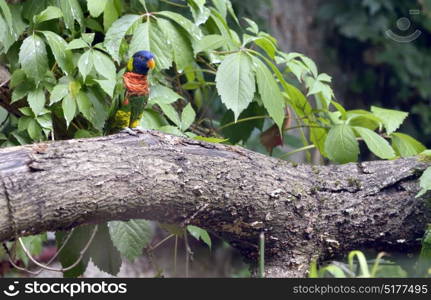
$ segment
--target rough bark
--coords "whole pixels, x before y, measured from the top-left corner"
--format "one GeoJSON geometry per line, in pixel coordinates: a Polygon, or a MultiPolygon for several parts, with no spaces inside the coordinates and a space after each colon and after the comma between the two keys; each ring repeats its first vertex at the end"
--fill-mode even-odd
{"type": "Polygon", "coordinates": [[[2,149],[0,153],[0,168],[2,183],[0,189],[0,241],[24,235],[69,228],[85,223],[142,218],[177,224],[194,224],[207,229],[224,238],[251,260],[256,258],[259,233],[265,232],[268,276],[298,277],[306,274],[310,260],[314,258],[325,258],[343,253],[347,250],[366,246],[381,247],[415,246],[430,218],[425,199],[414,197],[418,190],[417,178],[429,164],[416,158],[335,166],[318,166],[296,165],[268,157],[237,147],[211,144],[172,136],[153,131],[149,131],[135,136],[123,134],[93,139],[73,140],[2,149]]]}

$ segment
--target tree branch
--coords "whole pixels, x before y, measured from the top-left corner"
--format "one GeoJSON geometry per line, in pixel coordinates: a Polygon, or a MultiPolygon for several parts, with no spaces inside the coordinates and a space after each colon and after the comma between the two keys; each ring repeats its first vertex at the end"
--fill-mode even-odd
{"type": "Polygon", "coordinates": [[[141,218],[176,224],[193,224],[209,230],[224,238],[241,251],[247,259],[256,260],[258,254],[259,234],[265,232],[266,275],[297,277],[306,275],[310,260],[318,258],[323,259],[344,253],[348,250],[372,245],[375,248],[404,248],[417,246],[430,217],[424,198],[415,198],[418,188],[417,179],[429,164],[415,158],[333,166],[295,165],[237,147],[212,144],[173,136],[154,131],[148,131],[136,136],[122,134],[92,139],[73,140],[0,149],[0,168],[2,183],[0,187],[0,240],[6,240],[25,235],[70,228],[86,223],[97,223],[109,220],[126,220],[132,218],[141,218]]]}

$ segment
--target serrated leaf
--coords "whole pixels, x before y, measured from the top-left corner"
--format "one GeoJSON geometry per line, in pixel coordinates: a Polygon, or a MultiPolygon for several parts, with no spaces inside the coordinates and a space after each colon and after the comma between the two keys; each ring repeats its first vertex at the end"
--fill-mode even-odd
{"type": "Polygon", "coordinates": [[[180,128],[181,126],[181,121],[178,113],[172,105],[168,104],[159,104],[159,105],[163,112],[176,126],[180,128]]]}
{"type": "Polygon", "coordinates": [[[155,56],[156,64],[156,68],[160,70],[167,69],[172,66],[173,58],[173,53],[171,45],[167,43],[166,38],[163,32],[160,28],[157,23],[148,21],[138,25],[131,41],[129,49],[129,57],[133,56],[133,54],[141,50],[147,50],[152,52],[155,56]]]}
{"type": "Polygon", "coordinates": [[[107,0],[107,2],[104,9],[103,20],[103,24],[106,32],[110,27],[111,27],[114,22],[118,19],[121,14],[121,2],[123,1],[115,0],[107,0]]]}
{"type": "Polygon", "coordinates": [[[79,38],[80,39],[75,39],[70,42],[67,46],[66,49],[69,50],[77,49],[88,48],[89,46],[83,39],[79,38]]]}
{"type": "Polygon", "coordinates": [[[417,155],[421,153],[426,150],[426,147],[421,143],[412,137],[408,135],[400,133],[394,133],[391,135],[392,141],[392,145],[393,147],[401,157],[408,157],[417,155]]]}
{"type": "Polygon", "coordinates": [[[68,127],[75,116],[77,107],[75,99],[71,96],[73,95],[68,94],[63,100],[62,102],[62,106],[63,112],[66,122],[67,127],[68,127]]]}
{"type": "Polygon", "coordinates": [[[45,74],[48,70],[48,61],[45,43],[39,36],[34,34],[27,37],[23,42],[20,48],[19,57],[19,61],[28,78],[33,78],[36,82],[40,82],[44,78],[45,74]]]}
{"type": "Polygon", "coordinates": [[[234,113],[234,119],[237,120],[242,111],[246,109],[253,99],[255,91],[255,79],[253,75],[253,70],[250,59],[245,53],[239,52],[228,56],[224,59],[217,72],[216,79],[216,86],[222,101],[228,109],[231,109],[234,113]]]}
{"type": "Polygon", "coordinates": [[[266,52],[267,55],[273,59],[275,58],[275,56],[277,49],[276,45],[273,43],[267,38],[259,38],[254,41],[256,45],[257,45],[266,52]]]}
{"type": "Polygon", "coordinates": [[[115,81],[116,77],[116,68],[114,62],[106,55],[99,51],[95,50],[93,53],[93,56],[94,66],[97,72],[102,76],[109,80],[114,81],[115,81]]]}
{"type": "Polygon", "coordinates": [[[157,13],[159,14],[157,15],[161,15],[166,17],[177,23],[180,26],[187,32],[190,34],[193,39],[198,40],[202,38],[202,33],[199,27],[192,22],[191,21],[180,14],[174,12],[168,11],[162,11],[157,13]]]}
{"type": "Polygon", "coordinates": [[[89,50],[83,53],[78,61],[78,68],[80,72],[83,77],[84,81],[89,73],[92,71],[94,65],[93,50],[89,50]]]}
{"type": "Polygon", "coordinates": [[[164,126],[157,129],[160,131],[169,134],[182,137],[186,137],[179,129],[178,127],[172,126],[164,126]]]}
{"type": "Polygon", "coordinates": [[[408,113],[400,111],[394,110],[385,109],[374,106],[370,108],[374,115],[380,119],[384,125],[386,129],[388,135],[390,135],[398,129],[407,117],[408,113]]]}
{"type": "Polygon", "coordinates": [[[388,142],[382,137],[373,131],[366,128],[360,127],[354,127],[355,131],[363,138],[367,146],[374,154],[380,158],[385,159],[391,159],[396,156],[395,152],[388,142]]]}
{"type": "Polygon", "coordinates": [[[87,7],[90,14],[93,18],[96,18],[100,16],[103,12],[105,8],[106,4],[108,0],[87,0],[87,7]]]}
{"type": "Polygon", "coordinates": [[[50,99],[50,104],[48,105],[51,105],[62,100],[69,92],[69,88],[68,84],[59,84],[55,86],[51,92],[50,99]]]}
{"type": "Polygon", "coordinates": [[[172,89],[162,85],[155,85],[151,87],[151,89],[149,99],[149,104],[170,104],[175,102],[179,99],[182,99],[183,97],[174,91],[172,89]]]}
{"type": "Polygon", "coordinates": [[[183,110],[181,116],[181,129],[183,132],[187,130],[193,123],[195,121],[196,115],[196,114],[193,108],[189,102],[183,110]]]}
{"type": "Polygon", "coordinates": [[[27,131],[30,137],[33,141],[39,141],[41,137],[41,132],[42,128],[39,125],[35,119],[31,119],[27,125],[27,131]]]}
{"type": "Polygon", "coordinates": [[[92,262],[101,270],[112,275],[117,275],[120,269],[122,262],[120,253],[115,247],[112,241],[110,236],[108,227],[106,223],[98,225],[98,230],[88,250],[87,256],[91,258],[92,262]],[[103,249],[103,251],[100,250],[103,249]]]}
{"type": "Polygon", "coordinates": [[[259,31],[258,25],[252,20],[248,18],[242,18],[248,23],[249,27],[246,29],[253,33],[257,35],[259,31]]]}
{"type": "Polygon", "coordinates": [[[130,27],[142,17],[139,15],[133,15],[129,14],[123,16],[119,19],[115,21],[109,29],[106,34],[104,45],[107,51],[113,58],[116,62],[120,62],[119,52],[121,43],[130,27]]]}
{"type": "MultiPolygon", "coordinates": [[[[83,226],[76,227],[73,232],[63,249],[59,254],[59,259],[63,268],[67,268],[76,262],[80,256],[80,252],[82,251],[89,239],[94,228],[94,225],[81,225],[83,226]]],[[[77,264],[77,266],[68,271],[64,272],[63,275],[65,278],[77,277],[83,274],[88,266],[89,257],[84,255],[83,259],[77,264]]],[[[58,250],[62,246],[65,241],[67,234],[66,232],[56,231],[56,241],[58,250]]]]}
{"type": "Polygon", "coordinates": [[[106,94],[110,96],[112,98],[113,96],[116,84],[116,80],[95,80],[100,86],[106,94]]]}
{"type": "Polygon", "coordinates": [[[358,160],[359,150],[359,145],[356,139],[353,129],[347,125],[341,124],[331,128],[326,138],[325,143],[325,152],[330,160],[336,162],[343,164],[351,162],[355,162],[358,160]]]}
{"type": "Polygon", "coordinates": [[[21,132],[27,130],[28,126],[28,125],[33,118],[31,117],[23,116],[18,119],[18,131],[21,132]]]}
{"type": "Polygon", "coordinates": [[[93,120],[95,113],[92,103],[85,92],[81,91],[77,94],[76,101],[79,110],[85,118],[91,122],[93,120]]]}
{"type": "Polygon", "coordinates": [[[194,49],[195,55],[201,52],[209,51],[218,49],[224,45],[226,41],[225,37],[217,34],[213,34],[211,35],[207,35],[205,36],[201,39],[196,42],[195,45],[194,49]]]}
{"type": "Polygon", "coordinates": [[[253,58],[254,66],[254,70],[260,95],[263,103],[270,116],[274,121],[277,125],[280,130],[282,130],[282,128],[285,116],[284,107],[284,99],[279,87],[279,86],[270,70],[267,67],[259,58],[253,58]]]}
{"type": "Polygon", "coordinates": [[[170,44],[173,52],[173,56],[178,72],[183,72],[186,68],[190,66],[194,63],[193,52],[191,44],[189,38],[179,30],[178,26],[176,26],[171,22],[167,20],[161,18],[156,21],[164,33],[167,40],[170,44]]]}
{"type": "Polygon", "coordinates": [[[72,53],[71,51],[67,49],[68,44],[64,39],[55,33],[50,31],[42,31],[49,45],[60,68],[64,71],[66,75],[70,75],[73,71],[74,67],[72,53]]]}
{"type": "Polygon", "coordinates": [[[48,6],[46,9],[34,17],[33,19],[36,24],[44,22],[49,20],[56,19],[63,17],[63,13],[62,12],[58,7],[52,6],[48,6]]]}
{"type": "Polygon", "coordinates": [[[13,20],[10,8],[9,7],[5,0],[0,0],[0,8],[2,12],[8,26],[11,31],[13,31],[13,20]]]}
{"type": "Polygon", "coordinates": [[[143,249],[149,245],[153,236],[153,230],[149,221],[143,220],[131,220],[127,222],[119,221],[112,221],[108,223],[109,231],[112,241],[114,245],[122,255],[126,257],[129,261],[133,262],[136,258],[142,255],[143,249]]]}
{"type": "Polygon", "coordinates": [[[10,77],[9,87],[12,89],[16,88],[19,85],[25,81],[26,77],[25,72],[21,69],[16,69],[12,74],[11,79],[10,77]]]}
{"type": "Polygon", "coordinates": [[[63,13],[64,19],[65,24],[67,29],[70,29],[73,33],[75,30],[75,21],[77,21],[81,27],[81,29],[84,25],[84,18],[82,10],[78,0],[57,0],[57,3],[59,7],[63,13]]]}
{"type": "Polygon", "coordinates": [[[28,80],[23,82],[14,89],[13,90],[12,94],[11,103],[13,103],[23,98],[28,95],[28,93],[32,90],[34,90],[34,84],[30,81],[28,80]]]}
{"type": "Polygon", "coordinates": [[[420,183],[421,191],[417,194],[416,198],[424,195],[429,191],[431,190],[431,167],[428,167],[425,171],[420,178],[420,183]]]}
{"type": "Polygon", "coordinates": [[[53,129],[53,126],[51,114],[48,113],[37,117],[36,120],[42,128],[43,128],[51,130],[53,129]]]}
{"type": "Polygon", "coordinates": [[[39,88],[35,90],[34,90],[29,93],[27,97],[27,101],[35,116],[37,116],[43,112],[46,100],[44,91],[40,88],[39,88]]]}
{"type": "Polygon", "coordinates": [[[190,225],[187,226],[187,231],[194,237],[198,240],[202,240],[205,244],[207,244],[210,249],[211,247],[211,240],[209,235],[207,231],[196,226],[190,225]]]}

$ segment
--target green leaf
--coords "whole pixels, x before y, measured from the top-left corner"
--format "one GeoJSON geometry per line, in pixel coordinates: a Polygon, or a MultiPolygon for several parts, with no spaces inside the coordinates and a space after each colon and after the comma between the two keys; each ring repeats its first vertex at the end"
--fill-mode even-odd
{"type": "Polygon", "coordinates": [[[201,52],[209,51],[218,49],[225,45],[226,40],[225,37],[217,34],[213,34],[211,35],[207,35],[202,38],[202,39],[197,41],[194,48],[195,55],[201,52]]]}
{"type": "Polygon", "coordinates": [[[180,26],[187,32],[190,34],[193,39],[198,40],[202,38],[202,33],[199,27],[192,22],[191,21],[180,14],[174,12],[168,11],[161,11],[156,14],[161,15],[170,19],[175,22],[180,26]]]}
{"type": "MultiPolygon", "coordinates": [[[[47,241],[46,234],[39,234],[41,235],[37,235],[22,237],[21,239],[26,248],[30,253],[33,256],[37,256],[41,254],[43,249],[43,242],[47,241]]],[[[16,254],[17,258],[18,258],[24,262],[25,266],[28,266],[29,262],[29,259],[27,255],[19,244],[16,250],[16,254]]]]}
{"type": "Polygon", "coordinates": [[[129,261],[133,262],[136,258],[142,255],[143,249],[149,245],[153,236],[153,230],[149,221],[143,220],[131,220],[127,222],[119,221],[112,221],[108,223],[110,235],[114,245],[122,255],[126,257],[129,261]]]}
{"type": "Polygon", "coordinates": [[[84,18],[82,10],[78,0],[57,0],[57,3],[59,7],[63,13],[64,19],[65,24],[67,29],[70,29],[73,33],[75,30],[75,19],[79,24],[80,25],[82,29],[84,25],[84,18]]]}
{"type": "Polygon", "coordinates": [[[53,128],[52,118],[50,113],[48,113],[37,117],[36,121],[38,122],[41,127],[47,129],[52,130],[53,128]]]}
{"type": "Polygon", "coordinates": [[[193,52],[189,38],[176,26],[171,22],[167,20],[161,18],[157,20],[159,26],[165,34],[165,37],[172,48],[174,61],[177,68],[180,73],[184,71],[188,67],[194,63],[193,52]]]}
{"type": "Polygon", "coordinates": [[[41,137],[42,134],[41,133],[42,128],[39,125],[35,119],[31,119],[28,124],[28,126],[27,131],[30,137],[33,141],[39,141],[41,137]]]}
{"type": "Polygon", "coordinates": [[[67,127],[68,127],[75,116],[77,107],[75,99],[71,96],[73,95],[68,94],[63,100],[62,103],[62,107],[64,116],[66,121],[67,127]]]}
{"type": "MultiPolygon", "coordinates": [[[[90,237],[95,225],[82,225],[75,228],[71,236],[68,240],[62,251],[60,251],[59,255],[59,259],[63,268],[67,268],[76,262],[80,256],[80,253],[85,246],[85,244],[89,241],[90,237]]],[[[77,266],[68,271],[64,272],[63,275],[65,278],[77,277],[83,274],[87,267],[89,259],[85,254],[83,258],[77,265],[77,266]]],[[[67,232],[57,231],[55,235],[56,235],[56,241],[58,250],[63,244],[66,240],[67,232]]]]}
{"type": "Polygon", "coordinates": [[[67,42],[61,37],[55,33],[50,31],[42,31],[49,45],[60,68],[64,71],[66,75],[70,75],[73,72],[74,68],[72,53],[70,50],[67,50],[67,42]]]}
{"type": "Polygon", "coordinates": [[[206,22],[210,14],[210,10],[204,6],[206,1],[207,0],[187,0],[188,3],[192,13],[196,25],[198,26],[206,22]]]}
{"type": "Polygon", "coordinates": [[[63,17],[63,14],[61,10],[57,7],[52,6],[48,6],[45,10],[40,13],[33,18],[35,24],[41,23],[49,20],[56,19],[63,17]]]}
{"type": "Polygon", "coordinates": [[[366,144],[372,153],[373,152],[376,156],[382,159],[391,159],[396,156],[395,152],[388,142],[382,137],[373,131],[366,128],[360,127],[354,127],[355,131],[363,138],[366,144]]]}
{"type": "Polygon", "coordinates": [[[26,77],[25,72],[21,69],[16,69],[12,74],[11,78],[10,79],[9,86],[12,90],[13,89],[15,88],[26,80],[26,77]]]}
{"type": "Polygon", "coordinates": [[[46,99],[45,98],[45,94],[42,88],[37,88],[39,89],[34,90],[29,93],[27,97],[27,101],[35,116],[37,116],[43,112],[45,104],[46,99]]]}
{"type": "Polygon", "coordinates": [[[179,127],[171,126],[164,126],[157,129],[160,131],[169,134],[182,137],[186,137],[185,136],[178,128],[179,127]]]}
{"type": "Polygon", "coordinates": [[[106,32],[110,27],[111,27],[114,22],[118,19],[121,14],[121,1],[119,0],[107,0],[107,2],[104,9],[103,22],[104,27],[106,32]]]}
{"type": "Polygon", "coordinates": [[[254,66],[254,71],[256,75],[256,78],[260,96],[265,107],[271,117],[278,126],[281,131],[282,129],[285,116],[284,107],[284,99],[279,87],[279,86],[270,70],[267,67],[261,60],[257,58],[253,58],[254,66]]]}
{"type": "Polygon", "coordinates": [[[384,125],[386,129],[388,135],[390,135],[398,129],[407,117],[408,113],[400,111],[394,110],[385,109],[374,106],[370,108],[374,115],[380,119],[384,125]]]}
{"type": "Polygon", "coordinates": [[[120,62],[119,52],[121,43],[130,27],[142,17],[139,15],[133,15],[129,14],[123,16],[112,24],[112,25],[109,29],[106,34],[104,45],[107,51],[113,58],[116,62],[120,62]]]}
{"type": "Polygon", "coordinates": [[[109,80],[114,81],[116,80],[116,68],[114,62],[106,55],[99,51],[94,51],[93,54],[94,67],[99,74],[109,80]]]}
{"type": "Polygon", "coordinates": [[[176,126],[180,128],[181,126],[181,121],[177,111],[175,109],[172,105],[168,104],[159,104],[159,105],[163,112],[176,126]]]}
{"type": "Polygon", "coordinates": [[[392,141],[392,145],[393,147],[401,157],[408,157],[417,155],[421,153],[426,150],[426,147],[421,143],[412,137],[408,135],[400,133],[394,133],[391,135],[392,141]]]}
{"type": "Polygon", "coordinates": [[[84,53],[83,53],[78,61],[78,68],[80,72],[83,77],[84,81],[89,73],[92,71],[94,65],[94,61],[93,50],[89,50],[84,53]]]}
{"type": "Polygon", "coordinates": [[[325,152],[330,160],[336,162],[343,164],[351,162],[355,162],[358,160],[359,150],[359,145],[356,139],[353,129],[347,125],[342,124],[332,127],[330,130],[325,141],[325,152]]]}
{"type": "Polygon", "coordinates": [[[275,56],[277,49],[276,45],[271,41],[267,38],[263,37],[264,38],[259,38],[255,40],[255,44],[257,45],[266,52],[267,55],[273,59],[275,58],[275,56]]]}
{"type": "Polygon", "coordinates": [[[129,58],[138,51],[142,50],[146,50],[150,51],[155,55],[156,65],[157,69],[161,70],[170,68],[172,66],[173,58],[173,53],[171,45],[166,42],[166,38],[163,32],[160,28],[157,23],[151,22],[144,22],[146,23],[139,24],[134,34],[130,44],[129,51],[129,58]]]}
{"type": "Polygon", "coordinates": [[[112,79],[108,80],[95,80],[100,86],[106,94],[110,96],[112,98],[113,96],[116,84],[116,80],[115,79],[112,79]]]}
{"type": "Polygon", "coordinates": [[[87,7],[92,17],[95,18],[99,17],[103,12],[105,8],[106,4],[108,0],[87,0],[87,7]]]}
{"type": "Polygon", "coordinates": [[[12,37],[16,38],[16,33],[14,32],[13,19],[11,11],[8,5],[5,0],[0,0],[0,8],[2,12],[10,31],[12,37]]]}
{"type": "Polygon", "coordinates": [[[421,191],[417,194],[416,198],[420,197],[424,195],[429,191],[431,190],[431,167],[428,167],[425,171],[420,178],[420,183],[421,191]]]}
{"type": "Polygon", "coordinates": [[[92,103],[86,93],[82,91],[80,91],[77,96],[76,98],[76,102],[79,110],[79,112],[81,112],[85,118],[91,122],[94,119],[95,113],[92,103]]]}
{"type": "Polygon", "coordinates": [[[50,104],[48,105],[51,105],[62,100],[69,92],[68,84],[59,84],[55,86],[51,92],[50,99],[50,104]]]}
{"type": "Polygon", "coordinates": [[[164,117],[159,113],[151,109],[147,109],[145,110],[144,110],[142,118],[140,124],[141,127],[147,129],[154,130],[164,126],[168,125],[168,123],[164,117]]]}
{"type": "Polygon", "coordinates": [[[29,92],[34,89],[34,85],[31,81],[27,80],[28,81],[25,81],[19,85],[13,90],[12,95],[11,103],[13,103],[23,98],[28,95],[29,92]]]}
{"type": "Polygon", "coordinates": [[[162,85],[155,85],[151,87],[151,89],[149,99],[149,103],[150,105],[155,104],[170,104],[175,102],[179,99],[182,99],[183,97],[172,90],[172,89],[162,85]]]}
{"type": "Polygon", "coordinates": [[[69,50],[85,48],[88,48],[89,46],[83,39],[79,38],[80,39],[75,39],[70,42],[67,46],[66,49],[69,50]]]}
{"type": "Polygon", "coordinates": [[[259,32],[259,28],[257,24],[252,20],[248,18],[242,18],[248,23],[249,27],[245,28],[254,34],[257,35],[259,32]]]}
{"type": "Polygon", "coordinates": [[[187,226],[187,231],[194,237],[198,240],[200,240],[200,239],[206,244],[207,244],[210,249],[211,247],[211,240],[209,235],[207,231],[196,226],[190,225],[187,226]]]}
{"type": "Polygon", "coordinates": [[[93,241],[90,246],[88,250],[88,255],[92,261],[99,269],[112,275],[117,275],[120,269],[122,262],[120,252],[116,248],[112,242],[107,223],[98,225],[98,230],[93,241]],[[103,251],[100,250],[103,249],[103,251]]]}
{"type": "Polygon", "coordinates": [[[222,102],[226,105],[226,107],[234,112],[234,119],[236,121],[243,110],[245,110],[253,99],[255,91],[255,79],[253,75],[253,70],[250,59],[247,54],[241,52],[240,52],[227,56],[219,67],[216,77],[216,84],[219,95],[220,94],[222,102]]]}
{"type": "Polygon", "coordinates": [[[46,49],[44,41],[37,35],[34,34],[27,37],[23,42],[20,48],[19,57],[19,61],[28,78],[33,78],[36,82],[40,82],[44,78],[45,74],[48,70],[48,61],[46,49]]]}
{"type": "Polygon", "coordinates": [[[193,108],[189,102],[183,110],[181,116],[181,129],[183,132],[187,130],[193,123],[195,121],[196,115],[196,114],[193,108]]]}
{"type": "Polygon", "coordinates": [[[28,126],[28,124],[34,119],[31,117],[23,116],[18,119],[18,131],[21,132],[27,130],[28,126]]]}

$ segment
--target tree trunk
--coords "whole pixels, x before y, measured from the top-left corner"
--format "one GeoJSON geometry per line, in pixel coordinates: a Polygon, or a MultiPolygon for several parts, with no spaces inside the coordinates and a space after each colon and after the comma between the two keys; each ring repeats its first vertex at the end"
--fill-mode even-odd
{"type": "Polygon", "coordinates": [[[73,140],[0,149],[0,169],[2,182],[0,196],[0,240],[6,240],[25,235],[70,228],[81,224],[135,218],[143,218],[168,223],[196,225],[209,230],[228,241],[250,260],[257,259],[259,233],[265,232],[266,275],[273,277],[283,276],[294,277],[305,276],[311,259],[322,259],[341,254],[348,250],[366,246],[379,247],[415,247],[430,217],[424,198],[414,198],[419,189],[417,179],[429,164],[415,158],[333,166],[295,165],[237,147],[213,144],[177,137],[153,131],[147,131],[136,136],[122,134],[92,139],[73,140]]]}

